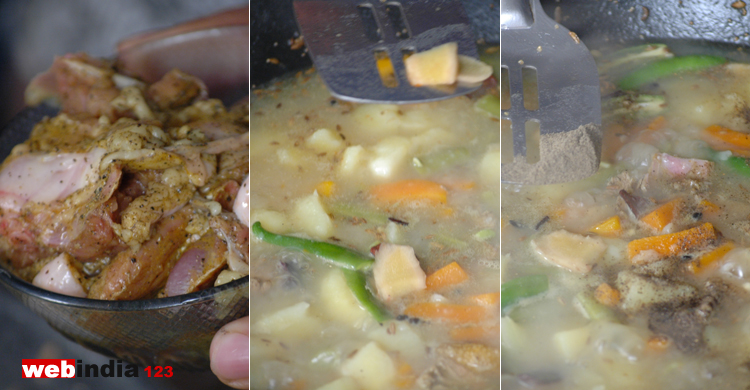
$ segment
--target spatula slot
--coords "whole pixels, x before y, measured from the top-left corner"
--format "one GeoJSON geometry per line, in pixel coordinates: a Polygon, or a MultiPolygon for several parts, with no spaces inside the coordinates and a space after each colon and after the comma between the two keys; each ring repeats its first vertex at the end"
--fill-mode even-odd
{"type": "Polygon", "coordinates": [[[382,82],[385,87],[390,88],[394,88],[398,87],[398,82],[393,65],[393,64],[387,51],[383,50],[374,50],[374,56],[379,74],[382,82]]]}
{"type": "Polygon", "coordinates": [[[507,119],[501,119],[501,163],[513,163],[514,159],[513,137],[512,126],[512,122],[507,119]]]}
{"type": "Polygon", "coordinates": [[[370,40],[374,42],[382,42],[383,40],[382,34],[376,18],[374,9],[372,5],[367,3],[356,6],[363,24],[364,32],[366,37],[370,40]]]}
{"type": "Polygon", "coordinates": [[[401,39],[406,39],[410,38],[411,34],[410,34],[406,18],[404,14],[403,9],[401,4],[397,2],[388,2],[385,7],[386,14],[389,19],[396,38],[401,39]]]}
{"type": "Polygon", "coordinates": [[[537,120],[529,120],[525,122],[526,159],[526,163],[533,164],[540,161],[540,122],[537,120]]]}
{"type": "Polygon", "coordinates": [[[414,48],[401,48],[402,58],[404,61],[412,55],[416,53],[416,49],[414,48]]]}
{"type": "Polygon", "coordinates": [[[501,66],[501,79],[500,83],[501,91],[501,110],[509,110],[511,107],[510,82],[509,73],[509,68],[506,66],[501,66]]]}
{"type": "Polygon", "coordinates": [[[539,109],[539,100],[537,72],[536,68],[529,66],[522,66],[523,101],[525,110],[533,111],[539,109]]]}

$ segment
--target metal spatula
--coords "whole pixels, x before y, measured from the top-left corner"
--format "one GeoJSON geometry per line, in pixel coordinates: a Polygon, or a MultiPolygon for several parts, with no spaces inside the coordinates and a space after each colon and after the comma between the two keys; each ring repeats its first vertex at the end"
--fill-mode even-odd
{"type": "Polygon", "coordinates": [[[501,57],[502,165],[501,174],[503,183],[547,184],[580,180],[596,172],[599,167],[601,152],[601,114],[599,80],[595,63],[589,51],[576,35],[551,19],[545,14],[538,0],[501,0],[501,57]]]}
{"type": "Polygon", "coordinates": [[[476,45],[469,22],[460,0],[404,0],[392,1],[370,0],[294,0],[294,9],[297,22],[318,73],[334,96],[350,101],[370,103],[415,103],[443,99],[472,92],[477,89],[479,85],[459,85],[442,88],[414,87],[409,84],[403,63],[404,57],[412,53],[424,51],[448,42],[457,42],[459,54],[477,58],[476,45]],[[394,78],[381,78],[377,63],[378,59],[387,62],[386,57],[392,65],[394,78]]]}

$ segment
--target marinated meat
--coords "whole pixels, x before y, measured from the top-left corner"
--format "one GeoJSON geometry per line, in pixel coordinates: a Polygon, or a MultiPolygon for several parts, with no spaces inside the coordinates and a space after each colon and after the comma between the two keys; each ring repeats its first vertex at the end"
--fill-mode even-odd
{"type": "Polygon", "coordinates": [[[91,286],[88,296],[93,299],[126,300],[144,298],[165,283],[169,272],[177,260],[177,251],[189,239],[185,231],[193,210],[189,207],[185,207],[171,216],[161,219],[154,229],[154,235],[137,250],[129,249],[121,252],[114,258],[109,266],[103,270],[98,280],[91,286]]]}
{"type": "Polygon", "coordinates": [[[36,125],[28,141],[16,147],[0,169],[0,256],[10,264],[19,276],[31,281],[44,266],[56,260],[57,268],[80,276],[80,285],[89,298],[118,300],[145,298],[191,292],[212,285],[223,270],[247,274],[248,242],[248,208],[242,185],[248,175],[248,99],[227,110],[219,100],[209,99],[206,85],[195,77],[175,69],[151,85],[118,73],[112,63],[82,54],[72,54],[56,58],[50,70],[37,77],[26,90],[29,105],[52,99],[60,105],[61,113],[36,125]],[[190,277],[175,277],[179,287],[163,293],[170,272],[178,261],[190,277]]]}

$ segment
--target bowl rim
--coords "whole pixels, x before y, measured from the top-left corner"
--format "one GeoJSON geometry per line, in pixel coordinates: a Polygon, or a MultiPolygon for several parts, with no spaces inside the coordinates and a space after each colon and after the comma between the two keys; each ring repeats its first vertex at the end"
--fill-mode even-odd
{"type": "Polygon", "coordinates": [[[142,311],[157,310],[204,302],[212,299],[218,294],[225,291],[249,287],[249,275],[218,286],[214,286],[197,292],[170,297],[134,300],[113,301],[74,297],[53,292],[36,286],[16,276],[0,264],[0,282],[9,289],[21,294],[66,307],[93,310],[116,312],[142,311]]]}

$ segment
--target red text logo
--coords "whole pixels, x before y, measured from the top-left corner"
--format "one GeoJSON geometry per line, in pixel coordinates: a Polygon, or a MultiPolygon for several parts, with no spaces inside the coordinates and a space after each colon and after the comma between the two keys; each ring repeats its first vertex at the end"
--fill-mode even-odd
{"type": "Polygon", "coordinates": [[[76,377],[75,359],[22,359],[23,378],[72,378],[76,377]]]}

